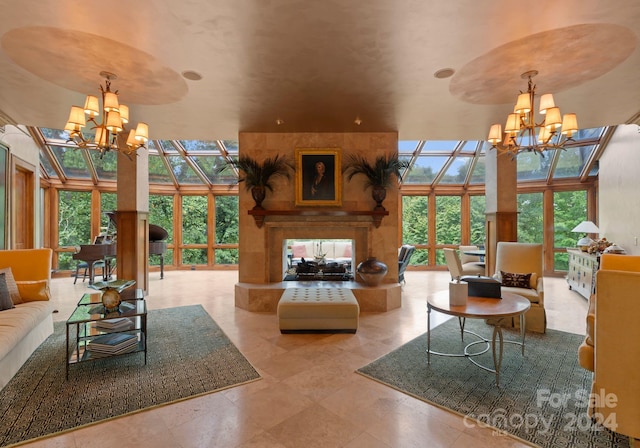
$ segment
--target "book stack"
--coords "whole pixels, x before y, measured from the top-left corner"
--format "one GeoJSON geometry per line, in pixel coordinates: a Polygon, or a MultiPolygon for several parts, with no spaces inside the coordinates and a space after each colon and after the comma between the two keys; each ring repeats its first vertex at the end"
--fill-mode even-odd
{"type": "Polygon", "coordinates": [[[133,323],[130,318],[123,317],[115,318],[98,321],[95,324],[96,329],[103,331],[111,331],[109,332],[124,331],[133,328],[133,323]]]}
{"type": "Polygon", "coordinates": [[[112,333],[99,336],[92,339],[87,345],[87,349],[93,358],[105,357],[127,353],[135,351],[138,345],[138,338],[136,334],[122,333],[112,333]]]}

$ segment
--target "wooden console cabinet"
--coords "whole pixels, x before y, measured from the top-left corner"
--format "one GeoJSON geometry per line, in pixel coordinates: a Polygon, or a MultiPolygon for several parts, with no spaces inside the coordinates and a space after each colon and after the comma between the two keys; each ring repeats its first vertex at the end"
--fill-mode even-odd
{"type": "Polygon", "coordinates": [[[599,260],[598,256],[583,252],[578,249],[567,249],[569,256],[569,269],[567,277],[567,281],[570,289],[577,292],[588,299],[595,290],[596,274],[599,267],[599,260]]]}

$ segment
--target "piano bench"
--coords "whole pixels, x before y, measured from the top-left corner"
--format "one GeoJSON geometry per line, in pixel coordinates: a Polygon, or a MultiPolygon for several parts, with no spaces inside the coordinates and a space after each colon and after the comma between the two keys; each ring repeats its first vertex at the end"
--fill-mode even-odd
{"type": "MultiPolygon", "coordinates": [[[[76,284],[79,274],[80,270],[83,269],[83,276],[82,281],[84,282],[88,274],[88,263],[83,261],[78,263],[76,267],[76,271],[74,277],[74,284],[76,284]]],[[[105,268],[104,261],[98,260],[93,263],[94,273],[96,268],[101,269],[103,281],[105,276],[105,268]]]]}

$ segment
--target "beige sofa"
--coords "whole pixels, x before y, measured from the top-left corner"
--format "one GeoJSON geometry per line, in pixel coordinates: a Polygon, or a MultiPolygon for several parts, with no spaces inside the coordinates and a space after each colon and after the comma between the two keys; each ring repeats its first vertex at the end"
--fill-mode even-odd
{"type": "Polygon", "coordinates": [[[53,331],[52,309],[49,290],[51,274],[52,249],[25,249],[23,250],[0,250],[0,272],[5,272],[5,278],[9,287],[10,280],[7,274],[7,268],[11,268],[11,273],[14,279],[18,294],[12,294],[12,298],[15,308],[0,311],[0,388],[4,387],[17,372],[35,350],[53,331]]]}
{"type": "Polygon", "coordinates": [[[640,256],[603,254],[600,260],[600,269],[596,275],[596,292],[591,296],[587,318],[587,333],[584,341],[578,351],[578,358],[581,366],[594,372],[592,390],[595,398],[595,407],[590,409],[594,417],[607,428],[635,439],[640,439],[640,350],[640,327],[637,320],[640,315],[640,300],[637,292],[640,288],[640,256]],[[603,399],[607,397],[615,397],[616,403],[603,399]]]}
{"type": "Polygon", "coordinates": [[[316,256],[320,254],[324,254],[327,261],[344,262],[351,262],[352,258],[352,245],[350,241],[313,240],[305,240],[301,241],[292,241],[291,246],[292,264],[294,265],[303,258],[309,261],[313,261],[316,256]]]}

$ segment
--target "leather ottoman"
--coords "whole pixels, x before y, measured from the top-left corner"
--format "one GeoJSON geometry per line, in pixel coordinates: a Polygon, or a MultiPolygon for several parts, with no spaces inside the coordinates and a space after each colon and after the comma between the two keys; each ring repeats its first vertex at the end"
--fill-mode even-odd
{"type": "Polygon", "coordinates": [[[278,303],[277,312],[281,333],[304,333],[327,332],[355,333],[358,327],[359,311],[359,304],[350,289],[342,288],[288,288],[283,293],[278,303]]]}

